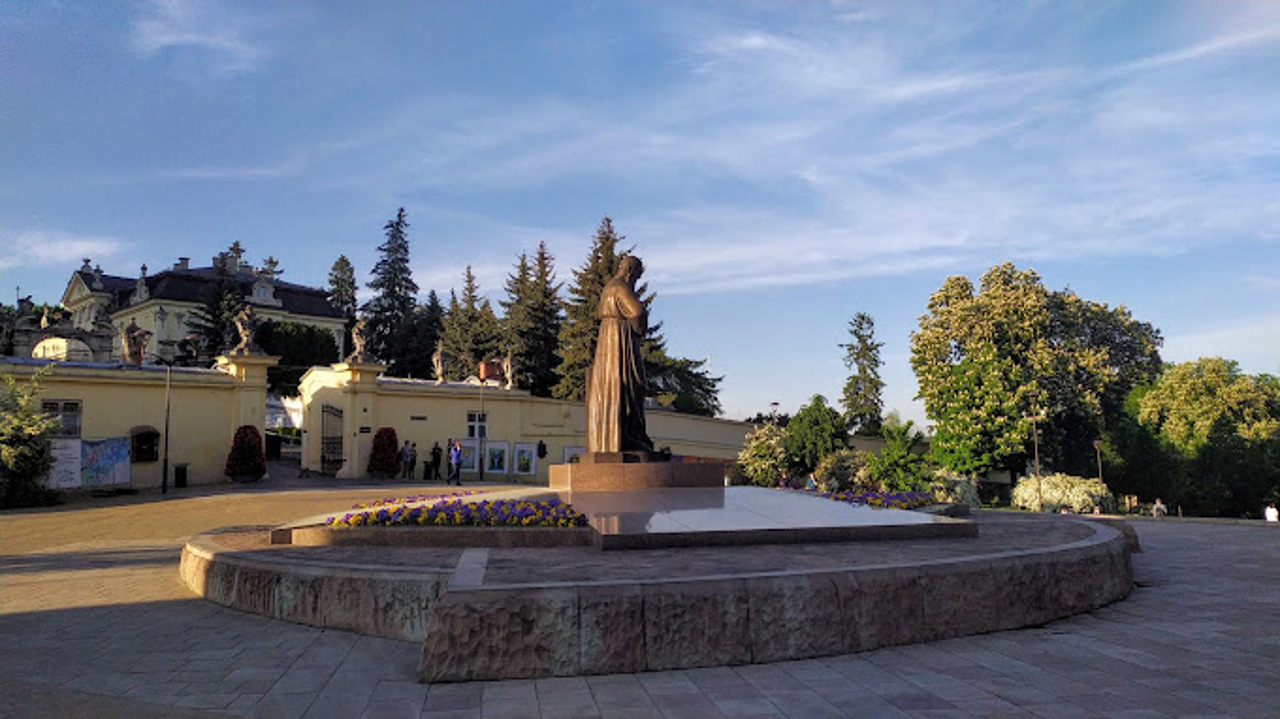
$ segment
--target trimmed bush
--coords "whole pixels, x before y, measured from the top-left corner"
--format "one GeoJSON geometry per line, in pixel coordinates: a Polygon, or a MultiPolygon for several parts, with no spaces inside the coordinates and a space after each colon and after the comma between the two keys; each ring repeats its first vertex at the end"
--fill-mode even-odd
{"type": "Polygon", "coordinates": [[[936,469],[928,486],[928,490],[936,503],[945,504],[961,504],[980,509],[981,505],[976,477],[961,475],[946,469],[936,469]]]}
{"type": "MultiPolygon", "coordinates": [[[[1039,484],[1039,494],[1043,500],[1043,511],[1056,513],[1065,508],[1077,513],[1090,513],[1095,505],[1108,514],[1116,511],[1116,502],[1106,485],[1097,479],[1077,477],[1059,473],[1043,476],[1039,484]]],[[[1011,502],[1013,506],[1033,512],[1037,506],[1037,479],[1033,476],[1021,478],[1012,491],[1011,502]]]]}
{"type": "Polygon", "coordinates": [[[234,479],[260,479],[266,472],[265,454],[262,436],[255,425],[244,425],[237,428],[224,470],[225,475],[234,479]]]}
{"type": "Polygon", "coordinates": [[[868,453],[852,449],[840,449],[826,455],[820,460],[814,473],[818,490],[825,493],[858,492],[869,492],[880,491],[881,487],[870,479],[867,464],[868,453]]]}
{"type": "Polygon", "coordinates": [[[393,477],[400,472],[401,466],[398,437],[395,429],[391,427],[383,427],[378,429],[374,436],[369,460],[368,469],[368,474],[382,473],[393,477]]]}

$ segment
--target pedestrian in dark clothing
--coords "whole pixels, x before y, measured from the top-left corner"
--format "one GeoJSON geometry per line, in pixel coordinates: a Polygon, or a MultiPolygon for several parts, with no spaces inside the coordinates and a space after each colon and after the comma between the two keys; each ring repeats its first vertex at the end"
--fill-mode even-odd
{"type": "Polygon", "coordinates": [[[430,451],[430,455],[429,476],[424,475],[424,479],[428,479],[441,480],[440,470],[443,453],[438,441],[433,443],[433,447],[430,451]]]}

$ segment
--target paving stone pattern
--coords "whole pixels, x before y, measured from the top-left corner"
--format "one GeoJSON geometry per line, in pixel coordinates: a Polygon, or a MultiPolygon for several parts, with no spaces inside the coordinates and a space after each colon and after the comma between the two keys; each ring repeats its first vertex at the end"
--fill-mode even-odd
{"type": "Polygon", "coordinates": [[[55,510],[3,513],[0,522],[0,717],[417,717],[439,719],[515,717],[1134,717],[1276,717],[1280,701],[1280,536],[1276,527],[1166,521],[1136,521],[1143,552],[1133,557],[1138,587],[1128,599],[1097,611],[1035,628],[814,660],[677,671],[517,681],[424,685],[414,682],[418,645],[284,623],[229,610],[193,597],[176,573],[180,547],[190,535],[225,525],[279,523],[363,501],[424,489],[422,484],[317,489],[327,480],[206,489],[162,501],[156,496],[79,503],[55,510]]]}

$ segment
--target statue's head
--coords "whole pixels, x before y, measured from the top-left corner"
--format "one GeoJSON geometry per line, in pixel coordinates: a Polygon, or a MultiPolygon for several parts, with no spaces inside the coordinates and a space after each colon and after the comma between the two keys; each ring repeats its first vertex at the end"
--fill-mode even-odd
{"type": "Polygon", "coordinates": [[[624,255],[620,261],[616,277],[634,281],[638,279],[642,276],[644,269],[643,263],[638,257],[631,255],[624,255]]]}

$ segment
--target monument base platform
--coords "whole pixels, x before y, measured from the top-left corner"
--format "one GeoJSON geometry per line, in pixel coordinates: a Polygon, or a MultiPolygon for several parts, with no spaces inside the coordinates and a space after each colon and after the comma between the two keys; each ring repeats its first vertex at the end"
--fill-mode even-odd
{"type": "Polygon", "coordinates": [[[694,462],[688,463],[667,461],[645,462],[594,462],[552,465],[549,469],[551,490],[558,492],[592,492],[671,488],[695,488],[724,487],[724,464],[717,462],[694,462]]]}

